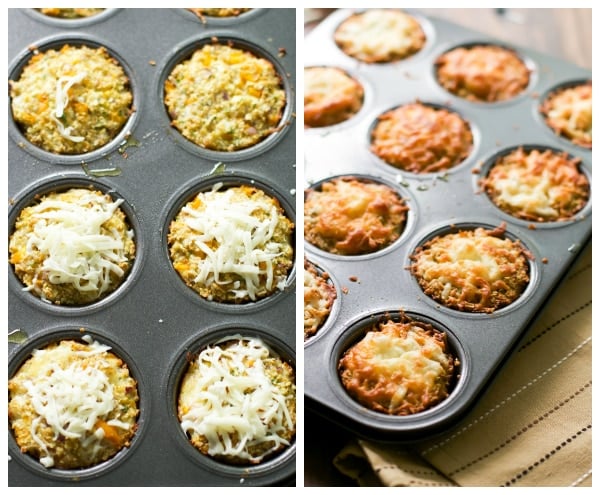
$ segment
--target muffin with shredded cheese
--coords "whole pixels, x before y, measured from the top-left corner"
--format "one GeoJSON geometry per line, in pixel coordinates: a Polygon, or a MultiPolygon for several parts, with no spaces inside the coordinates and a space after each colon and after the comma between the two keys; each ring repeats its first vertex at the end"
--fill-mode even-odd
{"type": "Polygon", "coordinates": [[[383,63],[392,62],[404,59],[420,51],[425,44],[426,36],[418,21],[413,17],[399,10],[391,9],[372,9],[359,13],[355,13],[341,23],[334,33],[334,41],[344,53],[363,62],[370,63],[383,63]]]}
{"type": "Polygon", "coordinates": [[[341,255],[356,255],[372,253],[383,249],[398,239],[404,230],[408,208],[405,202],[394,189],[385,184],[350,176],[329,179],[316,188],[310,188],[305,191],[304,213],[304,236],[307,241],[322,250],[341,255]]]}
{"type": "Polygon", "coordinates": [[[437,330],[430,324],[404,317],[398,321],[387,319],[367,327],[365,334],[359,341],[346,350],[338,364],[338,370],[343,386],[353,398],[366,407],[375,411],[391,415],[403,416],[422,412],[443,401],[449,394],[455,380],[455,371],[459,363],[449,350],[445,333],[437,330]]]}
{"type": "Polygon", "coordinates": [[[133,98],[128,77],[119,63],[103,47],[73,46],[67,44],[58,50],[50,49],[41,52],[35,49],[32,56],[16,81],[9,81],[12,113],[15,122],[21,129],[26,139],[34,145],[51,153],[68,155],[87,153],[104,146],[117,136],[133,112],[133,98]]]}
{"type": "Polygon", "coordinates": [[[320,127],[333,125],[347,120],[357,113],[363,105],[364,89],[358,81],[339,68],[333,67],[309,67],[304,69],[304,118],[306,127],[320,127]]]}
{"type": "Polygon", "coordinates": [[[286,215],[276,198],[269,196],[261,189],[248,185],[225,187],[218,182],[211,190],[199,192],[193,199],[183,206],[171,223],[168,235],[168,242],[172,264],[185,283],[206,300],[225,303],[242,303],[253,302],[285,289],[289,272],[293,265],[293,223],[286,215]]]}
{"type": "Polygon", "coordinates": [[[334,302],[337,296],[336,290],[327,274],[317,269],[315,265],[305,258],[304,263],[304,339],[306,340],[316,334],[318,330],[322,327],[330,314],[334,302]]]}
{"type": "Polygon", "coordinates": [[[441,55],[435,63],[438,82],[449,92],[467,100],[490,103],[511,99],[522,93],[528,86],[530,78],[530,71],[526,65],[514,51],[500,46],[490,45],[474,45],[457,47],[441,55]]]}
{"type": "Polygon", "coordinates": [[[473,137],[469,124],[456,113],[443,108],[438,108],[417,102],[395,108],[380,115],[371,133],[371,149],[373,153],[390,165],[412,173],[430,173],[443,171],[458,165],[469,155],[473,145],[473,137]]]}
{"type": "Polygon", "coordinates": [[[588,81],[584,83],[562,88],[551,93],[543,102],[540,109],[546,123],[556,134],[566,138],[580,146],[591,149],[592,145],[592,82],[588,81]]]}
{"type": "Polygon", "coordinates": [[[94,16],[104,11],[104,8],[38,8],[36,10],[47,16],[64,19],[76,19],[89,17],[94,16]]]}
{"type": "Polygon", "coordinates": [[[88,336],[84,341],[64,340],[33,351],[32,355],[17,371],[8,383],[9,396],[8,415],[15,439],[22,452],[36,458],[45,468],[72,469],[86,468],[107,460],[129,445],[137,429],[138,407],[139,400],[137,384],[125,363],[111,351],[110,347],[94,341],[88,336]]]}
{"type": "Polygon", "coordinates": [[[443,305],[463,312],[491,313],[512,303],[519,298],[529,283],[529,254],[518,240],[514,241],[505,236],[505,224],[493,230],[480,227],[437,236],[418,247],[411,256],[410,270],[426,295],[443,305]]]}
{"type": "Polygon", "coordinates": [[[49,193],[37,198],[33,204],[24,208],[18,216],[9,243],[9,261],[13,265],[15,274],[25,285],[24,289],[50,303],[72,306],[88,304],[98,301],[116,289],[122,282],[132,266],[135,254],[134,234],[121,207],[123,199],[113,200],[109,195],[93,189],[72,188],[65,191],[49,193]]]}
{"type": "Polygon", "coordinates": [[[296,397],[295,372],[291,365],[269,349],[261,339],[233,335],[208,346],[192,359],[180,385],[177,405],[180,424],[194,446],[203,454],[225,463],[237,465],[257,465],[289,447],[293,441],[296,429],[296,397]]]}
{"type": "Polygon", "coordinates": [[[166,80],[164,90],[164,101],[174,126],[184,137],[203,148],[219,151],[237,151],[257,144],[279,129],[286,102],[286,96],[280,76],[271,62],[246,50],[223,44],[214,43],[203,46],[194,52],[190,58],[176,65],[166,80]]]}
{"type": "Polygon", "coordinates": [[[571,219],[589,202],[590,192],[590,185],[586,175],[579,169],[580,159],[570,157],[566,152],[556,152],[549,149],[541,150],[537,149],[527,150],[519,148],[499,158],[490,170],[487,176],[481,180],[482,187],[491,199],[500,209],[513,216],[520,219],[539,222],[562,221],[571,219]]]}

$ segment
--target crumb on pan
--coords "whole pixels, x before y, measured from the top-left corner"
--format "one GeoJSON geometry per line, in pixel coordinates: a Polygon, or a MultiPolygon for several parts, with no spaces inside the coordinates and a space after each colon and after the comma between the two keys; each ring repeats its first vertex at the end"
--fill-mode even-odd
{"type": "Polygon", "coordinates": [[[580,159],[571,157],[565,152],[556,152],[550,149],[542,150],[534,149],[527,151],[521,147],[499,158],[490,170],[487,176],[481,180],[481,185],[490,198],[500,209],[517,218],[538,222],[561,221],[572,219],[588,202],[590,195],[590,185],[586,176],[580,169],[580,159]]]}
{"type": "Polygon", "coordinates": [[[205,348],[192,359],[181,383],[178,400],[178,415],[181,425],[195,447],[203,454],[228,464],[241,465],[258,464],[289,447],[294,439],[296,428],[296,397],[295,372],[291,365],[275,354],[258,338],[231,336],[205,348]]]}
{"type": "Polygon", "coordinates": [[[304,263],[304,339],[306,340],[316,334],[326,321],[331,311],[334,302],[337,296],[335,288],[326,273],[321,272],[309,261],[305,258],[304,263]]]}
{"type": "Polygon", "coordinates": [[[305,190],[304,215],[304,232],[306,240],[321,249],[335,254],[352,255],[371,253],[386,247],[399,238],[404,229],[408,208],[397,192],[387,185],[351,177],[343,177],[329,180],[323,183],[319,189],[309,189],[305,190]]]}
{"type": "Polygon", "coordinates": [[[443,108],[437,108],[416,102],[395,108],[380,115],[371,135],[371,149],[373,153],[390,165],[412,173],[431,173],[446,170],[459,164],[469,155],[473,145],[473,138],[469,124],[456,113],[443,108]]]}
{"type": "Polygon", "coordinates": [[[426,37],[418,21],[413,17],[399,10],[391,9],[371,9],[364,12],[354,14],[340,24],[334,34],[334,39],[339,48],[346,54],[363,62],[370,63],[383,63],[392,62],[404,59],[420,51],[426,41],[426,37]]]}
{"type": "Polygon", "coordinates": [[[489,45],[477,45],[468,47],[458,47],[443,54],[435,61],[437,78],[440,84],[448,91],[458,96],[472,101],[491,102],[501,101],[513,98],[525,90],[529,83],[530,71],[525,64],[514,51],[499,46],[489,45]]]}
{"type": "Polygon", "coordinates": [[[137,383],[131,376],[127,365],[110,351],[110,347],[88,339],[87,343],[70,340],[64,340],[33,351],[32,355],[17,371],[9,381],[9,420],[17,443],[22,451],[37,459],[45,468],[78,469],[89,467],[111,458],[118,452],[129,445],[137,429],[138,401],[137,383]]]}
{"type": "Polygon", "coordinates": [[[358,81],[339,68],[333,67],[309,67],[304,69],[304,119],[306,127],[322,127],[336,124],[348,120],[362,108],[364,96],[364,89],[358,81]]]}
{"type": "Polygon", "coordinates": [[[13,265],[16,276],[24,283],[26,290],[48,302],[65,305],[80,305],[95,302],[115,290],[124,279],[132,266],[135,255],[134,233],[120,207],[122,199],[114,201],[109,195],[93,189],[72,188],[62,192],[52,192],[37,198],[34,204],[26,207],[19,214],[9,241],[9,262],[13,265]]]}
{"type": "Polygon", "coordinates": [[[506,306],[518,299],[529,283],[529,254],[518,241],[514,241],[503,236],[505,227],[502,226],[492,231],[480,227],[437,236],[418,247],[410,257],[411,261],[410,270],[426,295],[443,305],[460,311],[489,313],[506,306]]]}
{"type": "Polygon", "coordinates": [[[271,62],[248,51],[216,42],[203,46],[194,52],[190,58],[176,65],[165,82],[165,103],[173,125],[186,138],[201,147],[218,151],[236,151],[253,146],[279,130],[286,101],[286,96],[280,76],[271,62]]]}
{"type": "Polygon", "coordinates": [[[540,110],[547,124],[556,134],[566,138],[580,146],[591,149],[592,145],[592,80],[570,87],[563,88],[551,93],[541,105],[540,110]]]}
{"type": "Polygon", "coordinates": [[[376,323],[366,329],[364,337],[345,351],[338,364],[338,370],[344,387],[353,398],[369,409],[386,414],[402,416],[414,414],[428,409],[444,400],[449,394],[455,380],[455,370],[459,364],[458,360],[449,352],[446,334],[435,329],[432,325],[403,317],[400,322],[390,319],[376,323]]]}
{"type": "Polygon", "coordinates": [[[51,49],[35,53],[28,62],[17,80],[9,82],[13,118],[29,142],[51,153],[71,155],[93,151],[110,142],[121,130],[134,110],[132,106],[133,97],[128,78],[119,63],[103,47],[71,46],[67,44],[58,50],[51,49]]]}

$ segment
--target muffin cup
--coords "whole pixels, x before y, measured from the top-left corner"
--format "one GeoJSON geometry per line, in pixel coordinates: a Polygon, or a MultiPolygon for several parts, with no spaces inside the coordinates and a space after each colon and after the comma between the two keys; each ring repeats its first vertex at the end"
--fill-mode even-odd
{"type": "Polygon", "coordinates": [[[25,13],[27,14],[37,21],[48,25],[54,27],[62,29],[79,28],[85,28],[104,21],[117,13],[121,9],[113,8],[107,8],[102,12],[88,17],[71,19],[67,19],[50,16],[44,14],[35,9],[31,8],[32,9],[25,9],[25,13]]]}
{"type": "Polygon", "coordinates": [[[87,336],[100,343],[110,346],[110,351],[123,360],[137,384],[139,400],[138,404],[139,414],[137,421],[137,429],[131,441],[130,446],[122,449],[109,459],[91,467],[79,469],[68,469],[46,468],[36,459],[20,451],[10,427],[8,445],[10,460],[18,463],[37,476],[50,481],[74,483],[84,480],[99,479],[108,472],[119,467],[129,458],[133,455],[146,434],[146,426],[150,412],[150,404],[143,376],[128,353],[104,331],[71,325],[46,329],[19,346],[9,346],[9,361],[8,374],[11,378],[31,355],[32,351],[62,340],[72,340],[81,341],[87,336]]]}
{"type": "Polygon", "coordinates": [[[24,68],[27,64],[35,50],[42,52],[52,49],[59,49],[65,45],[79,47],[83,46],[93,48],[104,47],[110,57],[116,60],[122,68],[129,81],[129,85],[133,98],[131,106],[131,114],[119,132],[106,144],[92,151],[79,154],[60,154],[49,152],[29,142],[17,124],[12,117],[13,112],[9,111],[9,133],[18,145],[36,158],[50,163],[62,165],[78,165],[95,161],[108,155],[119,147],[134,130],[138,119],[138,110],[142,103],[139,89],[132,69],[126,61],[111,47],[111,43],[106,43],[98,37],[85,34],[76,34],[62,35],[58,34],[39,40],[23,51],[11,64],[9,71],[9,80],[18,80],[24,68]]]}

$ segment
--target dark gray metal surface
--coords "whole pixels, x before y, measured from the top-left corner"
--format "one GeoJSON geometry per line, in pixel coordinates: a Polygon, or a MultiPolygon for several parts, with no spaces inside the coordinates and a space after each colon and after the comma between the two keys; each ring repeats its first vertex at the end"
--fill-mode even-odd
{"type": "Polygon", "coordinates": [[[495,43],[487,36],[435,18],[426,18],[413,11],[424,27],[428,40],[422,51],[406,60],[390,64],[362,64],[342,53],[332,40],[335,29],[352,11],[339,9],[306,36],[303,66],[338,66],[357,78],[365,87],[365,105],[355,117],[344,123],[326,128],[305,130],[305,187],[318,186],[319,182],[334,176],[359,174],[383,181],[397,188],[410,207],[407,229],[398,242],[377,254],[349,257],[330,255],[305,242],[306,256],[330,275],[339,290],[332,316],[315,337],[305,343],[305,406],[362,437],[391,442],[409,442],[437,434],[455,423],[472,405],[561,279],[591,235],[591,201],[573,222],[543,224],[521,221],[499,211],[479,189],[478,180],[487,169],[489,159],[509,148],[524,145],[536,145],[562,150],[582,159],[582,167],[591,181],[592,153],[554,135],[544,124],[538,112],[540,98],[550,89],[562,83],[591,78],[591,72],[523,47],[514,47],[532,70],[531,82],[525,93],[513,100],[492,104],[469,102],[448,93],[436,83],[433,63],[440,54],[454,46],[476,42],[495,43]],[[401,310],[437,323],[448,331],[451,343],[461,358],[460,378],[450,397],[429,411],[405,417],[392,417],[367,410],[349,397],[341,385],[336,368],[340,356],[357,334],[357,324],[370,316],[401,310]],[[408,270],[409,257],[416,247],[435,232],[443,232],[451,226],[498,226],[506,221],[507,236],[519,239],[535,257],[531,262],[531,281],[525,293],[517,302],[492,314],[472,314],[446,309],[425,296],[408,270]],[[418,175],[405,173],[382,162],[368,151],[371,124],[384,111],[414,100],[451,107],[470,123],[474,134],[474,150],[466,161],[446,173],[418,175]]]}
{"type": "Polygon", "coordinates": [[[260,336],[290,362],[295,363],[295,271],[289,276],[287,290],[263,301],[239,306],[206,303],[183,284],[169,263],[165,237],[174,208],[195,190],[220,179],[226,182],[254,182],[279,198],[288,215],[295,221],[295,120],[293,115],[295,100],[295,9],[257,9],[236,19],[208,19],[206,24],[184,9],[114,9],[96,18],[68,22],[43,17],[30,9],[9,9],[8,57],[10,65],[9,77],[16,76],[30,45],[44,47],[66,39],[104,45],[126,66],[132,81],[137,111],[126,129],[140,144],[119,149],[124,135],[102,150],[81,157],[55,157],[32,147],[19,133],[9,114],[8,164],[9,230],[22,206],[37,192],[71,184],[91,183],[125,200],[123,207],[132,221],[137,240],[137,257],[132,271],[121,288],[106,299],[87,308],[60,308],[43,303],[24,291],[9,269],[8,308],[9,331],[20,328],[30,337],[23,345],[9,344],[9,375],[33,348],[62,335],[77,335],[79,327],[123,353],[140,385],[141,408],[140,427],[130,449],[106,465],[69,474],[45,469],[19,452],[9,428],[8,486],[68,485],[87,486],[238,486],[295,484],[295,445],[274,459],[257,466],[236,468],[206,459],[190,445],[176,423],[175,391],[187,352],[227,334],[241,333],[260,336]],[[215,37],[246,46],[272,59],[281,74],[288,99],[283,129],[255,147],[236,153],[206,152],[188,142],[172,128],[162,102],[162,84],[172,66],[191,45],[215,37]],[[83,158],[90,170],[119,168],[120,176],[89,177],[80,165],[83,158]],[[225,163],[225,172],[217,177],[210,174],[217,162],[225,163]]]}

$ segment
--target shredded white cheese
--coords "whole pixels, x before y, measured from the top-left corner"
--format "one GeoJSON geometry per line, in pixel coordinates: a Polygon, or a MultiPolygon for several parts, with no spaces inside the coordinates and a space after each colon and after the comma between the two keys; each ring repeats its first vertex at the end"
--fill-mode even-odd
{"type": "Polygon", "coordinates": [[[55,102],[55,108],[51,115],[56,124],[61,136],[74,142],[81,142],[85,139],[83,137],[71,135],[72,130],[71,126],[65,128],[62,123],[58,120],[63,116],[64,110],[68,105],[69,101],[68,91],[73,85],[81,83],[86,76],[87,78],[87,72],[83,71],[69,77],[65,76],[58,78],[56,83],[55,102]]]}
{"type": "Polygon", "coordinates": [[[183,396],[184,406],[188,411],[181,416],[181,427],[186,432],[195,432],[206,437],[209,445],[208,455],[229,455],[255,462],[259,462],[270,453],[289,443],[281,434],[294,428],[294,423],[286,403],[286,398],[271,381],[265,372],[263,359],[269,356],[269,350],[259,339],[243,338],[239,340],[225,349],[218,346],[209,347],[200,353],[193,379],[187,381],[183,396]],[[251,446],[272,440],[272,447],[258,456],[249,454],[248,450],[251,446]]]}
{"type": "Polygon", "coordinates": [[[113,202],[109,197],[82,190],[82,193],[73,197],[73,201],[58,199],[47,199],[32,207],[32,217],[35,222],[32,232],[28,239],[26,253],[42,252],[44,260],[39,270],[52,284],[71,284],[81,292],[92,291],[102,294],[111,286],[110,274],[115,273],[119,278],[125,274],[118,264],[127,261],[124,241],[120,232],[102,233],[102,225],[110,219],[123,200],[119,199],[113,202]]]}
{"type": "Polygon", "coordinates": [[[280,291],[285,288],[286,276],[274,277],[273,260],[282,254],[283,245],[273,239],[279,219],[278,208],[272,203],[238,200],[235,188],[218,191],[223,184],[219,183],[202,196],[203,209],[196,209],[186,206],[182,211],[187,214],[185,224],[196,233],[194,243],[206,255],[199,263],[199,270],[194,282],[209,286],[213,283],[222,284],[230,283],[223,276],[227,274],[237,274],[245,280],[245,288],[234,288],[232,293],[241,298],[248,296],[253,301],[261,285],[261,276],[266,276],[265,288],[270,291],[275,285],[280,291]],[[262,219],[255,214],[258,210],[263,210],[262,219]]]}
{"type": "MultiPolygon", "coordinates": [[[[100,449],[99,443],[105,432],[99,432],[95,425],[98,419],[107,416],[115,406],[112,386],[104,372],[93,366],[85,365],[80,362],[73,362],[67,367],[63,369],[56,363],[61,360],[55,353],[68,353],[85,356],[100,354],[107,351],[111,348],[93,341],[88,350],[76,351],[60,347],[50,350],[34,350],[33,355],[53,353],[53,357],[45,361],[44,369],[39,374],[40,378],[34,381],[30,380],[23,382],[33,408],[38,416],[32,421],[30,435],[44,453],[39,460],[46,467],[53,467],[54,460],[49,451],[49,447],[42,439],[42,435],[38,435],[39,428],[49,426],[53,431],[55,440],[61,435],[66,438],[78,438],[85,447],[94,444],[94,450],[100,449]]],[[[108,422],[115,427],[128,429],[129,425],[116,421],[108,422]]]]}

